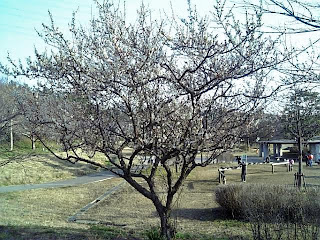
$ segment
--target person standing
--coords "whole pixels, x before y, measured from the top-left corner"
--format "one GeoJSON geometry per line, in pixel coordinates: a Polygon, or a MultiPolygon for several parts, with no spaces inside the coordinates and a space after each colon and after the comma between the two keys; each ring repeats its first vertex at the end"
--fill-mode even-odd
{"type": "Polygon", "coordinates": [[[312,167],[313,159],[313,155],[309,152],[307,156],[308,166],[312,167]]]}
{"type": "Polygon", "coordinates": [[[225,171],[221,171],[222,182],[225,186],[226,183],[226,180],[225,171]]]}
{"type": "Polygon", "coordinates": [[[243,161],[241,164],[241,180],[242,182],[246,182],[247,167],[247,164],[243,161]]]}
{"type": "Polygon", "coordinates": [[[295,160],[291,159],[289,161],[289,171],[292,171],[293,169],[294,161],[295,160]]]}
{"type": "Polygon", "coordinates": [[[239,166],[241,163],[241,158],[242,157],[238,156],[237,155],[236,160],[238,163],[239,166]]]}
{"type": "Polygon", "coordinates": [[[266,163],[270,163],[270,158],[271,157],[267,156],[265,162],[266,163]]]}

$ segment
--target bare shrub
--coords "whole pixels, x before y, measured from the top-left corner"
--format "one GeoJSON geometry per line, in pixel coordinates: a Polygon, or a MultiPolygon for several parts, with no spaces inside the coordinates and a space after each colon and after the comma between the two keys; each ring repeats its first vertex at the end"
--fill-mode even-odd
{"type": "Polygon", "coordinates": [[[235,218],[239,218],[250,221],[253,239],[320,239],[320,190],[311,188],[301,191],[287,186],[273,185],[257,184],[255,185],[231,185],[218,187],[216,191],[216,201],[230,213],[235,218]]]}
{"type": "Polygon", "coordinates": [[[225,208],[228,213],[232,215],[233,218],[237,218],[243,215],[242,209],[243,195],[243,186],[241,185],[222,185],[224,186],[219,186],[216,190],[215,194],[217,203],[222,207],[225,208]]]}

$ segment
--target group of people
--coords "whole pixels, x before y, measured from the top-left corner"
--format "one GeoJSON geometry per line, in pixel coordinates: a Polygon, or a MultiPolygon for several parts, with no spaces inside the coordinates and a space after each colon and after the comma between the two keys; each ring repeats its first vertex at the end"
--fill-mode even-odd
{"type": "MultiPolygon", "coordinates": [[[[308,152],[308,154],[306,156],[306,166],[308,166],[312,167],[314,156],[310,153],[312,152],[308,152]]],[[[270,162],[270,158],[271,157],[267,156],[265,161],[263,162],[268,163],[270,162]]],[[[294,160],[292,159],[289,160],[289,161],[291,168],[294,163],[294,160]]],[[[238,162],[239,164],[239,161],[238,162]]]]}

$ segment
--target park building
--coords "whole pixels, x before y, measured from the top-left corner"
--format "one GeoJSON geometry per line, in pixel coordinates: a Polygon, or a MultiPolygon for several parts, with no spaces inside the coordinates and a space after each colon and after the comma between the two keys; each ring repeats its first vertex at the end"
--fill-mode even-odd
{"type": "MultiPolygon", "coordinates": [[[[286,159],[292,159],[297,160],[299,155],[297,141],[289,139],[272,139],[270,140],[262,140],[258,141],[259,145],[259,156],[263,158],[265,162],[268,156],[271,159],[280,161],[286,159]]],[[[303,157],[309,152],[313,155],[316,162],[319,162],[320,158],[320,135],[307,141],[302,141],[303,149],[303,157]]]]}

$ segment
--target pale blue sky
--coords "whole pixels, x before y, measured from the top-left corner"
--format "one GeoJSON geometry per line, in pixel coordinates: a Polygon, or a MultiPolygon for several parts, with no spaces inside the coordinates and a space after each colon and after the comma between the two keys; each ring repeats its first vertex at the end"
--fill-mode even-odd
{"type": "MultiPolygon", "coordinates": [[[[72,12],[78,9],[77,17],[82,24],[86,24],[91,17],[92,7],[94,10],[94,4],[92,0],[0,0],[0,63],[6,63],[7,52],[9,52],[13,59],[24,59],[33,54],[33,50],[34,46],[40,49],[44,48],[43,42],[37,35],[35,29],[41,30],[41,23],[49,23],[48,9],[53,14],[56,24],[60,29],[67,28],[71,18],[72,12]]],[[[170,1],[176,14],[180,16],[186,16],[187,0],[143,0],[143,2],[151,8],[156,16],[161,11],[170,12],[170,1]]],[[[208,13],[213,4],[214,0],[191,0],[191,3],[197,5],[197,9],[202,13],[208,13]]],[[[127,18],[133,18],[142,0],[126,0],[127,18]]],[[[268,20],[274,22],[277,20],[273,14],[268,20]]],[[[302,36],[295,36],[295,39],[300,38],[302,36]]],[[[230,0],[229,3],[235,0],[230,0]]]]}
{"type": "MultiPolygon", "coordinates": [[[[34,45],[40,51],[44,49],[45,45],[42,40],[37,34],[35,29],[41,30],[42,23],[49,23],[50,19],[48,13],[48,9],[52,14],[57,26],[61,29],[68,28],[68,24],[71,20],[73,11],[77,11],[77,18],[81,24],[87,24],[91,17],[92,13],[94,14],[95,5],[93,0],[0,0],[0,62],[5,65],[8,65],[7,58],[8,52],[14,61],[21,59],[23,63],[28,56],[34,57],[34,45]]],[[[179,16],[187,14],[187,0],[143,0],[144,4],[150,7],[155,15],[162,11],[171,12],[171,4],[179,16]]],[[[136,10],[139,8],[142,0],[126,0],[127,20],[135,19],[136,10]]],[[[197,3],[197,7],[203,13],[209,11],[208,5],[212,5],[212,0],[191,0],[192,4],[197,3]]],[[[25,82],[26,78],[19,78],[20,81],[25,82]]]]}
{"type": "Polygon", "coordinates": [[[35,29],[41,29],[41,24],[49,22],[48,11],[49,9],[51,11],[58,25],[67,25],[67,24],[71,18],[72,11],[77,9],[77,5],[81,9],[81,13],[85,16],[90,16],[90,11],[91,1],[83,0],[79,1],[71,0],[0,0],[0,47],[1,45],[0,58],[1,63],[6,58],[7,52],[10,52],[13,58],[25,58],[33,53],[33,45],[37,46],[42,45],[42,41],[37,35],[35,29]]]}
{"type": "MultiPolygon", "coordinates": [[[[28,56],[33,54],[33,46],[43,47],[42,41],[37,35],[35,29],[41,30],[41,23],[49,23],[48,11],[49,9],[55,19],[56,25],[60,28],[67,27],[72,15],[72,12],[78,9],[77,17],[84,24],[90,19],[92,10],[90,9],[94,8],[94,4],[92,0],[0,0],[0,61],[2,62],[6,61],[7,51],[15,59],[19,58],[24,59],[28,56]]],[[[157,13],[162,9],[169,11],[170,9],[170,0],[143,0],[148,5],[157,13]]],[[[141,2],[140,0],[126,0],[126,6],[129,17],[134,15],[141,2]]],[[[173,5],[179,14],[187,9],[187,0],[173,0],[173,5]]],[[[209,1],[201,0],[203,1],[197,1],[199,6],[204,6],[204,3],[208,4],[209,1]]]]}

